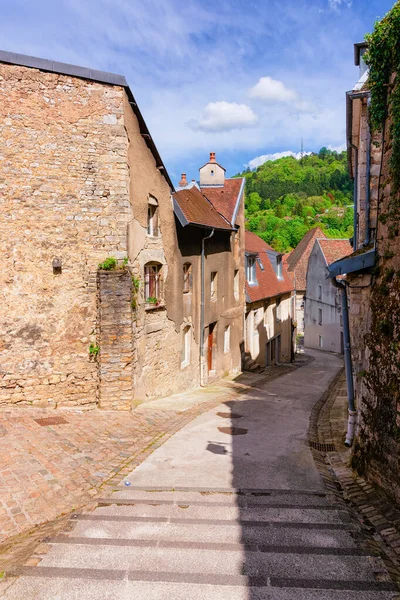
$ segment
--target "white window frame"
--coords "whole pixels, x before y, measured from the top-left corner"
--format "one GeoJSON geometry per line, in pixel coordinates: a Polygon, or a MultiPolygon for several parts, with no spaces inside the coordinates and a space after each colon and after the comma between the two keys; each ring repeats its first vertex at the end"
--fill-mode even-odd
{"type": "Polygon", "coordinates": [[[256,257],[252,256],[247,256],[246,267],[246,275],[247,281],[250,285],[254,285],[257,283],[256,276],[256,257]]]}
{"type": "Polygon", "coordinates": [[[151,237],[159,237],[159,225],[158,220],[159,216],[158,211],[158,203],[154,198],[149,198],[148,205],[148,212],[147,231],[147,235],[151,237]]]}
{"type": "Polygon", "coordinates": [[[210,295],[211,301],[215,301],[217,300],[218,290],[218,272],[211,272],[210,279],[210,295]]]}
{"type": "Polygon", "coordinates": [[[323,347],[323,338],[320,334],[318,337],[318,347],[322,349],[323,347]]]}
{"type": "Polygon", "coordinates": [[[189,325],[182,330],[182,355],[181,368],[184,368],[190,364],[191,352],[191,326],[189,325]]]}
{"type": "Polygon", "coordinates": [[[226,326],[224,330],[224,352],[225,354],[230,352],[230,342],[231,328],[230,326],[226,326]]]}
{"type": "Polygon", "coordinates": [[[238,269],[234,271],[234,297],[235,301],[238,301],[240,296],[239,291],[239,271],[238,269]]]}

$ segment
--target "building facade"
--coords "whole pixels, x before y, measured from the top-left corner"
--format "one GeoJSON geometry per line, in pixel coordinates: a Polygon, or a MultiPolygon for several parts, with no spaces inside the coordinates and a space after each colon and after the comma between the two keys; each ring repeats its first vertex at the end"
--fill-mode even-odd
{"type": "Polygon", "coordinates": [[[339,258],[352,253],[352,248],[348,240],[338,239],[323,239],[315,239],[313,250],[309,256],[306,283],[306,288],[304,314],[304,347],[314,348],[331,352],[342,353],[344,349],[343,332],[343,324],[341,310],[341,297],[339,289],[333,286],[331,279],[327,278],[327,266],[339,258]]]}
{"type": "MultiPolygon", "coordinates": [[[[396,208],[399,204],[399,192],[393,182],[398,166],[392,163],[392,117],[390,109],[383,127],[371,131],[369,113],[370,95],[368,71],[363,61],[366,44],[355,44],[355,63],[360,69],[360,78],[353,90],[347,93],[347,131],[350,174],[354,180],[356,214],[353,255],[332,264],[329,269],[332,278],[344,273],[349,306],[349,319],[352,366],[351,381],[354,391],[357,424],[352,460],[353,467],[360,473],[382,488],[399,503],[400,499],[400,468],[398,459],[400,450],[400,398],[399,393],[400,369],[400,355],[398,341],[400,334],[400,313],[399,309],[400,287],[400,263],[399,212],[396,208]]],[[[389,107],[395,79],[393,74],[387,83],[389,107]]],[[[390,32],[390,12],[387,19],[390,32]]]]}
{"type": "MultiPolygon", "coordinates": [[[[188,266],[188,250],[181,238],[172,202],[173,186],[125,78],[121,76],[9,53],[0,52],[0,123],[3,141],[0,164],[0,190],[2,206],[0,217],[0,246],[4,261],[1,276],[2,311],[0,317],[0,404],[16,404],[50,406],[98,405],[102,408],[129,409],[141,402],[191,388],[200,382],[197,297],[190,307],[187,292],[188,281],[196,281],[198,265],[188,266]]],[[[241,220],[239,206],[234,221],[241,220]]],[[[201,239],[195,252],[201,252],[201,239]]]]}
{"type": "Polygon", "coordinates": [[[246,330],[245,341],[245,350],[250,361],[250,365],[255,364],[264,367],[285,362],[291,362],[293,357],[292,293],[293,289],[292,281],[282,261],[282,254],[276,252],[258,236],[251,232],[246,232],[245,237],[246,263],[246,309],[245,324],[246,330]]]}
{"type": "Polygon", "coordinates": [[[314,243],[317,238],[321,239],[326,237],[320,228],[317,227],[310,230],[305,234],[296,247],[290,254],[284,257],[284,262],[289,273],[292,278],[294,290],[294,304],[293,319],[296,325],[296,333],[299,335],[304,335],[304,311],[306,288],[306,282],[308,263],[309,257],[314,246],[314,243]]]}

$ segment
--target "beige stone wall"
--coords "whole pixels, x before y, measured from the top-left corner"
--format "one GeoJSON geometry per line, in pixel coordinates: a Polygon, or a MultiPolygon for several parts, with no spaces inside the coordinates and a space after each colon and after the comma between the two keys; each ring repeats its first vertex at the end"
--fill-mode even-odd
{"type": "Polygon", "coordinates": [[[129,197],[129,169],[126,159],[128,142],[124,126],[123,102],[125,91],[121,88],[22,67],[0,64],[0,133],[2,141],[0,153],[0,250],[3,262],[0,276],[1,310],[0,319],[0,403],[21,403],[39,405],[70,405],[97,402],[97,364],[89,359],[89,343],[95,340],[97,321],[96,294],[96,275],[98,263],[110,255],[123,258],[127,253],[126,229],[132,215],[129,197]],[[60,258],[62,265],[62,274],[53,274],[53,258],[60,258]]]}

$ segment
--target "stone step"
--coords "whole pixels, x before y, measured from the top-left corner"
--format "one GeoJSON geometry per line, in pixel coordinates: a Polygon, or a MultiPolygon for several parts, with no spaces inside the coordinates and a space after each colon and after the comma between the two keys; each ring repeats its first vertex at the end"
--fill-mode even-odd
{"type": "Polygon", "coordinates": [[[241,523],[251,521],[264,522],[305,523],[310,524],[314,523],[323,524],[341,524],[348,518],[347,513],[332,509],[330,506],[316,509],[284,507],[277,508],[267,507],[247,507],[243,508],[235,506],[211,506],[207,504],[199,506],[184,503],[177,505],[163,504],[153,505],[145,504],[123,505],[114,504],[96,509],[95,515],[100,516],[112,515],[121,517],[155,519],[174,520],[178,519],[184,521],[188,519],[192,520],[219,521],[237,521],[241,523]]]}
{"type": "Polygon", "coordinates": [[[200,523],[173,523],[143,522],[78,519],[71,535],[77,537],[119,539],[135,539],[155,541],[214,543],[227,543],[231,544],[240,543],[244,545],[255,544],[287,546],[291,547],[295,546],[350,549],[357,548],[351,532],[341,529],[329,529],[311,528],[262,526],[253,524],[237,523],[230,526],[216,525],[209,525],[205,526],[200,523]]]}
{"type": "Polygon", "coordinates": [[[284,491],[271,491],[267,492],[238,494],[231,492],[220,493],[212,492],[148,491],[125,486],[120,488],[115,488],[110,498],[97,498],[99,504],[109,504],[114,501],[119,502],[124,499],[142,504],[155,504],[159,503],[199,505],[206,503],[211,506],[215,505],[234,506],[266,506],[270,505],[291,506],[306,506],[311,508],[321,506],[331,507],[340,509],[343,505],[333,494],[284,491]]]}
{"type": "Polygon", "coordinates": [[[195,600],[268,600],[392,600],[396,593],[388,591],[348,589],[324,590],[308,587],[289,589],[277,585],[269,586],[249,587],[245,584],[231,586],[228,577],[221,586],[208,582],[204,583],[143,581],[125,578],[113,580],[103,576],[101,571],[91,576],[84,577],[78,572],[73,573],[64,571],[63,575],[57,572],[39,575],[38,568],[32,568],[28,576],[23,577],[16,581],[5,593],[4,600],[20,600],[24,598],[40,600],[195,600]]]}
{"type": "Polygon", "coordinates": [[[230,577],[237,578],[239,585],[243,576],[261,576],[265,582],[272,578],[291,580],[281,587],[290,587],[294,580],[323,580],[327,589],[338,581],[368,584],[376,583],[373,570],[373,561],[378,560],[365,556],[341,556],[285,553],[266,553],[243,550],[226,552],[215,549],[198,549],[194,543],[192,548],[158,547],[111,546],[102,544],[100,540],[93,540],[94,544],[54,544],[50,552],[44,556],[38,569],[45,567],[75,569],[97,569],[112,576],[113,572],[132,572],[134,577],[143,580],[143,573],[147,573],[146,577],[151,578],[155,581],[170,581],[173,575],[178,575],[177,582],[181,581],[183,576],[188,583],[194,577],[201,575],[206,576],[192,582],[206,583],[213,580],[218,584],[222,578],[230,577]]]}

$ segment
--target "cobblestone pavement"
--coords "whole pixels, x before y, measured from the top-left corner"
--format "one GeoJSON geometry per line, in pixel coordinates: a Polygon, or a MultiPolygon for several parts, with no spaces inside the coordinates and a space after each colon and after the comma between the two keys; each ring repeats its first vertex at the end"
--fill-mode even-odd
{"type": "Polygon", "coordinates": [[[52,410],[16,407],[0,410],[0,571],[19,561],[21,553],[24,558],[31,548],[53,528],[53,521],[85,506],[93,509],[93,499],[101,488],[123,476],[143,460],[171,435],[202,412],[246,390],[249,384],[272,380],[303,364],[308,359],[301,356],[295,366],[291,365],[271,368],[261,375],[244,374],[233,380],[227,379],[212,386],[151,403],[142,405],[132,412],[104,411],[95,410],[87,411],[62,409],[52,410]],[[62,418],[57,425],[39,419],[62,418]],[[33,533],[36,527],[51,522],[46,526],[33,533]]]}
{"type": "Polygon", "coordinates": [[[372,534],[378,552],[384,557],[387,568],[393,579],[400,584],[400,510],[383,492],[355,473],[350,467],[351,449],[345,446],[344,442],[347,426],[347,396],[345,374],[343,370],[323,399],[316,405],[311,418],[310,439],[322,445],[314,451],[316,460],[320,462],[322,469],[328,469],[335,480],[340,493],[354,511],[356,516],[372,534]]]}

